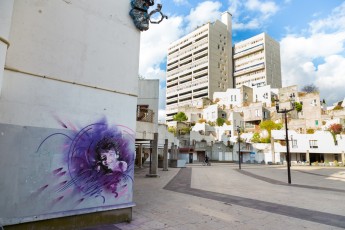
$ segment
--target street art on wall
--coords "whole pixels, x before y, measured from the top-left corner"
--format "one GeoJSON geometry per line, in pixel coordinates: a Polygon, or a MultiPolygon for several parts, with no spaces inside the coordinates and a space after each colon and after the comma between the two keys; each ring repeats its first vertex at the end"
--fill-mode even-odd
{"type": "Polygon", "coordinates": [[[133,131],[123,126],[109,126],[106,120],[105,119],[80,129],[75,128],[73,125],[67,125],[61,121],[58,122],[65,128],[71,128],[73,132],[65,132],[53,133],[44,139],[37,149],[38,154],[42,150],[46,143],[57,137],[61,138],[62,135],[65,140],[63,146],[61,146],[61,157],[63,165],[52,170],[52,174],[57,180],[45,185],[38,189],[40,193],[49,188],[54,187],[54,191],[58,194],[52,203],[62,202],[68,195],[69,201],[72,195],[76,198],[75,202],[80,203],[89,198],[94,198],[101,199],[103,204],[107,202],[107,199],[120,199],[132,192],[134,164],[134,143],[135,139],[133,131]]]}

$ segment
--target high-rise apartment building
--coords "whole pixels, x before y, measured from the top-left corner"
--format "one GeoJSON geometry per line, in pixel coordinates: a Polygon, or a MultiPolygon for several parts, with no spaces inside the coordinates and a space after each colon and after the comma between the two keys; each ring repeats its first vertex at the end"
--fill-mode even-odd
{"type": "Polygon", "coordinates": [[[269,85],[273,88],[281,88],[282,86],[280,52],[280,46],[278,42],[274,40],[265,33],[260,34],[235,44],[233,50],[233,59],[234,71],[233,75],[234,79],[234,87],[239,88],[243,85],[251,87],[259,87],[269,85]]]}
{"type": "Polygon", "coordinates": [[[213,23],[208,23],[199,27],[192,32],[171,44],[168,49],[167,64],[167,76],[166,85],[167,89],[166,96],[166,122],[173,121],[173,117],[178,111],[178,107],[189,105],[199,107],[205,97],[212,99],[214,92],[221,92],[233,87],[232,72],[232,37],[231,33],[232,29],[231,18],[231,14],[224,12],[221,21],[217,20],[213,23]]]}

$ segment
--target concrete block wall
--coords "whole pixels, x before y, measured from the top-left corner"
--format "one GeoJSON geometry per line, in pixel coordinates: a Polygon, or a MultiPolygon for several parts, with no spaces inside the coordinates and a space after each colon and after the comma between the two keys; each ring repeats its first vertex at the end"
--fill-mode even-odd
{"type": "MultiPolygon", "coordinates": [[[[0,225],[12,225],[43,220],[118,210],[130,210],[133,205],[133,185],[137,96],[140,35],[129,16],[130,6],[129,1],[101,1],[86,0],[80,1],[5,0],[0,2],[0,135],[0,196],[0,225]]],[[[128,213],[126,218],[131,218],[131,213],[128,213]]]]}

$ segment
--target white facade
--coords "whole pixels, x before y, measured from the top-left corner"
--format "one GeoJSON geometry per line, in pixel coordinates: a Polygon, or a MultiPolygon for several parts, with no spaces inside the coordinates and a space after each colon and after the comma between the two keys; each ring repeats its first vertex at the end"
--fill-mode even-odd
{"type": "Polygon", "coordinates": [[[230,88],[223,92],[214,92],[213,97],[217,104],[221,105],[225,105],[226,108],[231,108],[235,106],[240,107],[242,103],[241,89],[230,88]]]}
{"type": "Polygon", "coordinates": [[[279,94],[278,93],[279,89],[272,89],[270,85],[265,85],[267,86],[257,87],[253,87],[253,101],[256,102],[262,102],[265,106],[266,107],[271,107],[272,103],[272,97],[276,97],[274,96],[279,94]]]}
{"type": "Polygon", "coordinates": [[[158,116],[159,94],[159,80],[139,80],[138,89],[137,115],[136,134],[136,139],[141,139],[154,140],[154,133],[158,133],[158,116]]]}
{"type": "Polygon", "coordinates": [[[1,0],[0,5],[0,131],[1,135],[0,178],[0,205],[1,209],[0,226],[106,211],[133,208],[133,186],[134,162],[136,118],[140,33],[134,26],[129,16],[130,3],[121,1],[107,1],[100,4],[95,1],[41,1],[1,0]],[[120,160],[111,168],[105,168],[105,163],[97,160],[106,141],[121,147],[116,153],[120,160]],[[106,173],[122,172],[118,182],[105,176],[106,173]],[[104,189],[104,183],[110,186],[104,189]]]}
{"type": "Polygon", "coordinates": [[[251,86],[249,87],[257,86],[259,87],[269,85],[273,88],[281,88],[282,86],[281,72],[280,49],[279,43],[269,37],[266,33],[262,33],[234,45],[233,51],[234,71],[234,87],[239,89],[242,85],[251,86]]]}
{"type": "Polygon", "coordinates": [[[222,16],[222,22],[217,20],[213,23],[208,23],[198,28],[189,34],[174,42],[168,47],[167,68],[167,81],[166,104],[166,122],[172,121],[172,116],[178,112],[178,107],[188,105],[193,106],[197,106],[203,101],[201,100],[204,96],[212,99],[214,91],[224,91],[230,87],[232,89],[232,65],[231,58],[232,54],[231,19],[231,15],[225,11],[222,16]]]}
{"type": "MultiPolygon", "coordinates": [[[[331,162],[335,160],[341,162],[345,162],[345,135],[336,135],[337,144],[334,140],[330,132],[326,131],[317,131],[313,134],[301,134],[294,132],[296,131],[289,130],[288,134],[289,138],[289,148],[291,155],[291,161],[307,161],[312,163],[317,161],[319,162],[323,162],[327,161],[331,162]]],[[[272,136],[275,141],[274,144],[274,153],[280,153],[281,159],[276,159],[276,162],[282,162],[287,159],[285,159],[286,148],[285,141],[285,130],[272,130],[272,136]],[[279,140],[283,140],[284,144],[279,143],[279,140]]]]}

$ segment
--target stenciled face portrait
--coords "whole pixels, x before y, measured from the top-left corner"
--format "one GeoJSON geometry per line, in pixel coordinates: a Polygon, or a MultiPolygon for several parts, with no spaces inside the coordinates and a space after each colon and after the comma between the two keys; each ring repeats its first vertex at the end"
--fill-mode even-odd
{"type": "Polygon", "coordinates": [[[106,151],[101,153],[102,164],[106,167],[113,172],[117,171],[122,172],[126,171],[127,167],[127,163],[123,161],[119,161],[118,159],[119,157],[119,153],[112,149],[106,151]]]}

